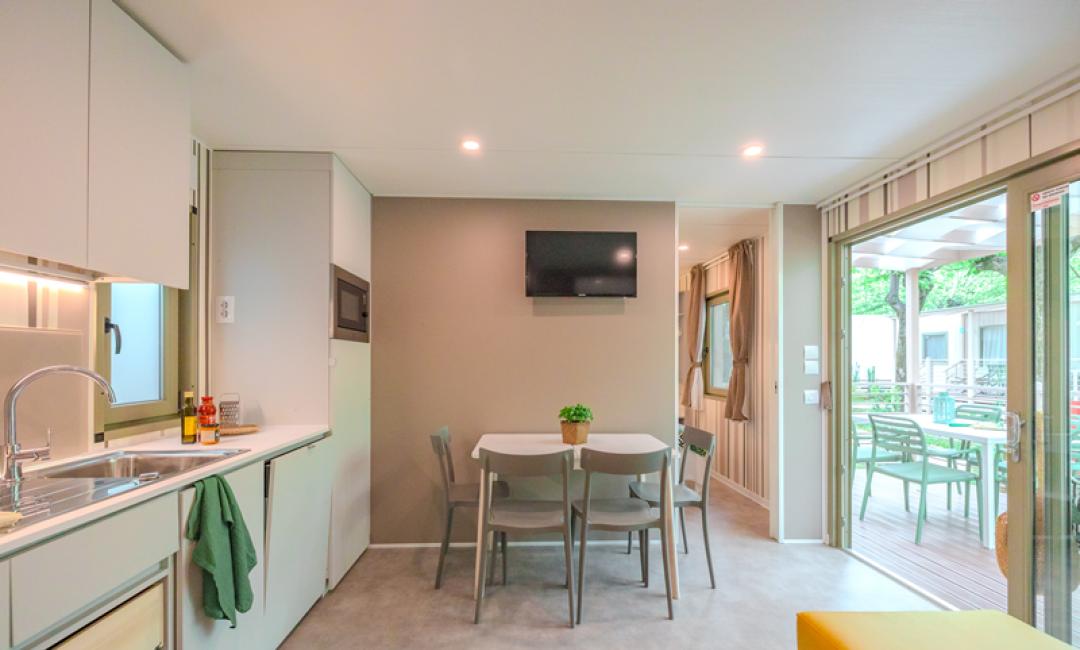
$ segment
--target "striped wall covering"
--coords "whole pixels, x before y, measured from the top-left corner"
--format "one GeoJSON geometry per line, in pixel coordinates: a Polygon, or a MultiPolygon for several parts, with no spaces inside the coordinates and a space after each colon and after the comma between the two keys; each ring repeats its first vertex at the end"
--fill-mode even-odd
{"type": "MultiPolygon", "coordinates": [[[[713,465],[713,476],[762,505],[768,505],[768,435],[761,423],[765,385],[761,348],[764,337],[764,327],[761,308],[761,298],[764,281],[763,269],[764,241],[757,238],[755,249],[755,284],[757,288],[755,306],[755,334],[751,358],[750,379],[751,387],[749,408],[751,420],[747,422],[730,422],[723,417],[725,402],[723,398],[706,395],[703,410],[693,411],[682,408],[686,423],[717,435],[717,451],[713,465]]],[[[727,258],[723,256],[715,262],[706,266],[706,295],[710,296],[728,289],[731,275],[727,258]]],[[[689,273],[680,277],[680,293],[689,290],[689,273]]],[[[687,356],[680,336],[680,358],[687,356]]],[[[687,467],[688,476],[694,475],[692,466],[687,467]]],[[[680,328],[685,320],[680,318],[680,328]]]]}
{"type": "MultiPolygon", "coordinates": [[[[1019,111],[994,122],[974,128],[968,134],[953,138],[954,143],[975,139],[941,156],[932,151],[908,163],[906,168],[890,174],[888,182],[878,185],[885,175],[869,179],[842,195],[819,206],[830,237],[837,235],[890,215],[907,207],[1061,146],[1080,140],[1080,91],[1076,91],[1034,111],[1029,112],[1019,111]]],[[[957,145],[945,143],[937,151],[942,151],[957,145]]]]}

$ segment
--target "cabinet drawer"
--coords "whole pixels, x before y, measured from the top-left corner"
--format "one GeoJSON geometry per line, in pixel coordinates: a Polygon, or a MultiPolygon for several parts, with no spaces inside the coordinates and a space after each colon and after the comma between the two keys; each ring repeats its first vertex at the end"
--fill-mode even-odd
{"type": "Polygon", "coordinates": [[[148,650],[165,647],[165,596],[163,584],[159,582],[103,616],[56,646],[57,650],[148,650]]]}
{"type": "Polygon", "coordinates": [[[131,508],[17,555],[11,557],[12,629],[14,643],[18,645],[94,603],[114,590],[124,586],[141,573],[152,568],[177,550],[179,537],[177,495],[172,493],[131,508]]]}

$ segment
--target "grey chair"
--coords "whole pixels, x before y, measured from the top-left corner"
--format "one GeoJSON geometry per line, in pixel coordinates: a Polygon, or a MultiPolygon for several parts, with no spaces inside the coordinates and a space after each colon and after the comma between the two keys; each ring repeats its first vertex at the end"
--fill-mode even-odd
{"type": "MultiPolygon", "coordinates": [[[[476,508],[479,504],[479,483],[457,483],[455,475],[452,452],[450,447],[451,437],[447,427],[443,427],[438,431],[430,436],[432,446],[438,459],[443,488],[444,506],[444,535],[442,540],[435,584],[435,588],[440,589],[446,556],[449,547],[454,511],[458,508],[476,508]]],[[[509,485],[500,481],[494,483],[492,491],[495,498],[503,498],[509,495],[509,485]]]]}
{"type": "MultiPolygon", "coordinates": [[[[689,552],[685,521],[685,507],[695,507],[700,509],[702,518],[702,527],[707,564],[712,588],[716,588],[711,552],[708,524],[709,484],[710,471],[715,449],[715,436],[711,433],[694,427],[686,426],[682,434],[683,451],[679,471],[678,482],[673,488],[673,503],[678,513],[685,554],[689,552]],[[704,454],[704,470],[699,482],[701,493],[686,484],[686,470],[687,458],[690,453],[697,453],[690,448],[700,449],[704,454]]],[[[630,496],[645,500],[652,508],[659,508],[661,503],[660,483],[635,481],[629,484],[630,496]]],[[[633,533],[628,532],[627,554],[631,554],[633,533]]]]}
{"type": "MultiPolygon", "coordinates": [[[[481,504],[480,517],[482,528],[481,540],[486,544],[490,534],[501,534],[503,543],[503,580],[505,585],[506,577],[505,563],[506,559],[505,537],[508,532],[519,533],[561,532],[563,536],[570,627],[574,626],[572,546],[569,482],[573,464],[573,451],[569,449],[551,454],[533,455],[503,454],[481,448],[480,457],[483,478],[492,473],[507,477],[561,477],[562,501],[529,500],[508,498],[496,500],[490,498],[481,504]]],[[[482,579],[475,605],[474,623],[479,623],[486,589],[482,579]]],[[[487,575],[489,564],[486,553],[481,553],[481,576],[487,575]]]]}
{"type": "Polygon", "coordinates": [[[577,623],[582,622],[584,579],[585,575],[587,540],[590,529],[615,532],[638,532],[641,549],[642,581],[648,587],[648,531],[654,527],[661,531],[662,557],[669,619],[673,619],[673,608],[671,594],[671,580],[667,560],[667,524],[660,509],[652,507],[647,500],[635,497],[604,499],[592,499],[593,474],[628,476],[661,472],[659,500],[661,504],[668,495],[670,449],[638,454],[604,452],[585,447],[581,451],[581,468],[586,473],[584,498],[573,503],[573,516],[580,519],[580,555],[578,569],[578,584],[577,623]]]}

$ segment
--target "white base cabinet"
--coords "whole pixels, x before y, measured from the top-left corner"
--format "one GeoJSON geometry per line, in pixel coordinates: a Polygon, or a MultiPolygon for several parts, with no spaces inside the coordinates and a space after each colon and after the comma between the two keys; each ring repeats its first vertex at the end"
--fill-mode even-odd
{"type": "Polygon", "coordinates": [[[187,488],[180,493],[180,521],[181,539],[176,570],[178,587],[177,608],[177,648],[202,650],[259,648],[263,614],[264,592],[264,557],[263,542],[264,520],[264,463],[254,463],[224,475],[236,498],[256,551],[258,563],[249,576],[255,597],[251,610],[238,616],[237,628],[231,629],[228,621],[209,619],[202,611],[203,572],[192,560],[196,542],[186,539],[187,518],[194,500],[195,488],[187,488]]]}
{"type": "Polygon", "coordinates": [[[265,569],[266,589],[263,648],[276,648],[326,591],[327,563],[330,516],[330,484],[326,442],[311,444],[269,461],[267,473],[267,505],[265,569]]]}

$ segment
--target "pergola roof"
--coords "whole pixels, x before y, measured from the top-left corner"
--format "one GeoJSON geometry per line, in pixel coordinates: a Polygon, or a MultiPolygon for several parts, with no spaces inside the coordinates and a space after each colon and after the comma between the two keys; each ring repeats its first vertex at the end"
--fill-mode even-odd
{"type": "Polygon", "coordinates": [[[1005,251],[1006,196],[1002,194],[971,205],[911,225],[856,245],[852,248],[852,262],[855,267],[903,271],[928,269],[954,262],[986,256],[1005,251]]]}

